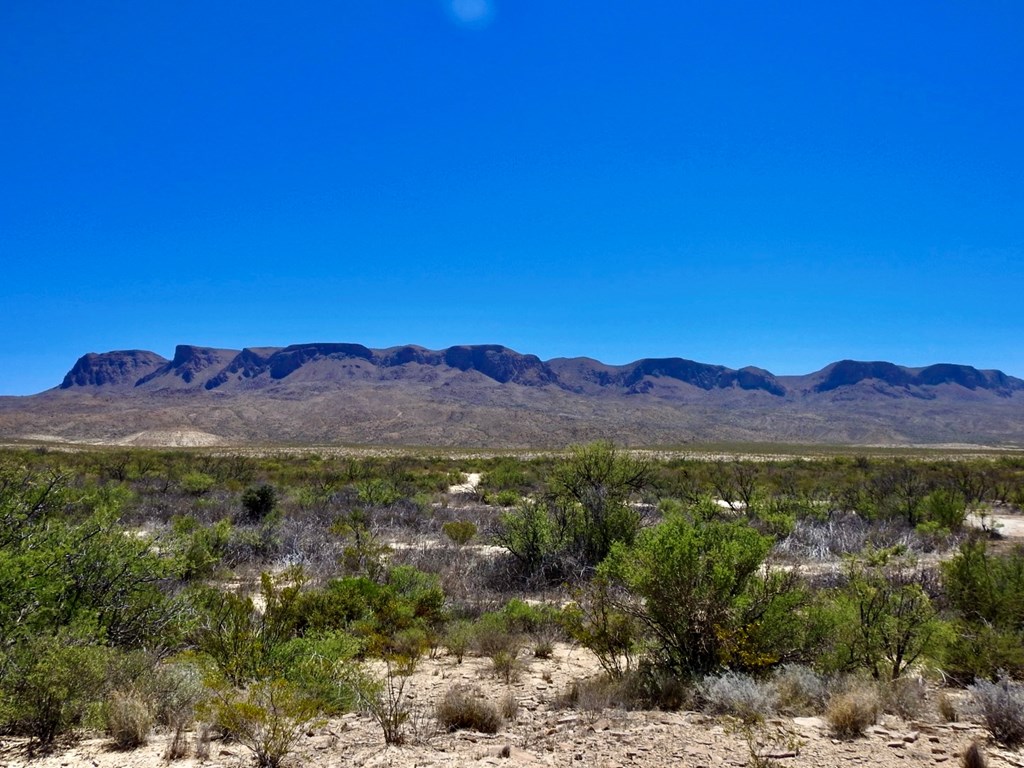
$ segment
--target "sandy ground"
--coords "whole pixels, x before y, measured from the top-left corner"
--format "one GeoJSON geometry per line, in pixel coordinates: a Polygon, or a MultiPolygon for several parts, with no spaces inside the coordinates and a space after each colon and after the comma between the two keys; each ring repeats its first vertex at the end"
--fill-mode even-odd
{"type": "Polygon", "coordinates": [[[448,490],[449,495],[455,495],[475,493],[481,481],[482,477],[481,473],[464,473],[465,479],[463,483],[450,486],[448,490]]]}
{"type": "MultiPolygon", "coordinates": [[[[387,748],[377,725],[367,715],[351,714],[304,734],[283,765],[307,768],[341,768],[347,766],[410,768],[473,766],[616,766],[712,768],[750,765],[750,744],[723,719],[692,712],[622,711],[585,712],[555,708],[554,701],[572,680],[597,673],[597,662],[586,650],[560,644],[551,659],[525,659],[518,679],[509,686],[494,676],[489,660],[468,657],[461,665],[450,657],[423,660],[408,683],[409,701],[413,709],[410,744],[387,748]],[[495,736],[463,731],[450,734],[438,732],[432,717],[435,703],[457,682],[481,687],[486,697],[496,702],[510,693],[519,705],[514,720],[495,736]]],[[[973,722],[942,723],[937,715],[933,691],[920,721],[906,722],[887,716],[862,738],[850,741],[835,740],[820,717],[770,719],[768,729],[790,731],[799,742],[797,750],[778,743],[754,746],[774,759],[777,766],[805,767],[874,765],[883,768],[911,765],[958,766],[960,752],[974,740],[982,741],[991,766],[1024,766],[1024,754],[1001,749],[986,740],[985,730],[973,722]]],[[[162,758],[170,736],[156,731],[147,746],[128,752],[115,750],[108,738],[85,738],[53,754],[27,760],[20,742],[9,739],[0,752],[0,766],[43,768],[161,768],[169,764],[183,768],[239,768],[256,764],[251,754],[241,744],[212,741],[208,759],[198,760],[193,756],[168,763],[162,758]]]]}

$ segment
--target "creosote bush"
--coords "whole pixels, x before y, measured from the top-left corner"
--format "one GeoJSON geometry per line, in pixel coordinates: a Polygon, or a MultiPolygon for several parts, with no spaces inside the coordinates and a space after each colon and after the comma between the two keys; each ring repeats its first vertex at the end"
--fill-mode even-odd
{"type": "Polygon", "coordinates": [[[226,687],[219,688],[209,707],[216,723],[240,743],[254,753],[260,768],[277,768],[294,747],[297,740],[317,720],[318,714],[316,704],[293,685],[283,680],[255,682],[243,692],[226,687]]]}
{"type": "Polygon", "coordinates": [[[471,730],[491,734],[497,733],[502,724],[502,717],[497,708],[478,687],[459,684],[449,689],[436,707],[436,714],[439,725],[446,731],[451,732],[458,730],[471,730]]]}

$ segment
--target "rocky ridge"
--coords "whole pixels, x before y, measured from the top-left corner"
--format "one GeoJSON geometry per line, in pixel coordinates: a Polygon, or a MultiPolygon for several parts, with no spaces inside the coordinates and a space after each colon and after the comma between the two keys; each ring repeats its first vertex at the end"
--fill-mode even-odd
{"type": "Polygon", "coordinates": [[[353,343],[314,343],[275,347],[248,347],[241,350],[179,345],[170,359],[149,351],[131,350],[83,355],[55,388],[34,396],[0,398],[0,438],[32,438],[117,443],[138,434],[167,435],[188,431],[210,435],[208,442],[519,448],[561,447],[569,443],[608,438],[627,446],[659,446],[728,441],[848,444],[952,444],[1024,446],[1024,381],[996,371],[946,363],[916,368],[881,362],[842,360],[805,375],[778,375],[758,367],[732,368],[680,358],[647,358],[616,366],[585,357],[544,359],[499,345],[462,345],[436,351],[413,345],[376,349],[353,343]]]}

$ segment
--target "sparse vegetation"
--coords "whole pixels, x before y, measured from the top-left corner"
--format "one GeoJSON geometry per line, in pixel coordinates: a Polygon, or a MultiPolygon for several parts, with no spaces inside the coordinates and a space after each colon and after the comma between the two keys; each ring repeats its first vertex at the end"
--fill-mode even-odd
{"type": "Polygon", "coordinates": [[[852,739],[885,711],[910,720],[937,712],[948,720],[972,715],[948,696],[932,699],[919,675],[926,667],[967,685],[995,738],[1009,744],[1024,737],[1024,703],[1014,678],[1024,673],[1024,554],[1004,542],[994,546],[964,522],[962,512],[1014,496],[1024,482],[1024,467],[1005,460],[983,465],[843,458],[771,463],[637,459],[607,443],[575,449],[566,457],[442,459],[412,456],[364,459],[245,458],[187,453],[0,453],[0,728],[40,749],[79,729],[103,729],[120,749],[144,744],[154,724],[166,729],[168,759],[184,756],[198,710],[250,748],[264,766],[282,761],[308,724],[361,707],[374,718],[386,743],[414,740],[433,708],[410,687],[410,675],[429,658],[435,675],[465,674],[452,668],[467,658],[485,675],[478,685],[504,692],[485,700],[474,690],[452,687],[442,728],[487,729],[496,721],[528,721],[507,684],[532,676],[551,684],[568,638],[593,652],[605,675],[570,683],[558,702],[594,718],[610,709],[694,707],[756,725],[774,716],[825,714],[837,735],[852,739]],[[448,498],[444,489],[471,472],[483,475],[482,493],[448,498]],[[517,507],[500,509],[481,500],[500,493],[515,494],[517,507]]]}

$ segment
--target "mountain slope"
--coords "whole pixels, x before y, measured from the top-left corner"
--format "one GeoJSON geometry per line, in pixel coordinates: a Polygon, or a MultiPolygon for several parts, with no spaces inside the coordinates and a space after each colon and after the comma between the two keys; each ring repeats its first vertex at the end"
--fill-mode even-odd
{"type": "Polygon", "coordinates": [[[170,360],[149,351],[135,350],[83,355],[57,388],[29,397],[0,398],[0,437],[42,436],[78,440],[159,442],[163,434],[203,433],[202,441],[514,447],[552,447],[604,437],[629,445],[659,445],[728,440],[866,444],[887,443],[1024,444],[1024,381],[1003,374],[950,363],[912,369],[885,362],[840,361],[803,376],[778,376],[759,368],[732,369],[679,358],[644,359],[613,366],[585,357],[545,360],[498,345],[457,346],[438,351],[410,345],[379,350],[347,343],[314,343],[236,350],[180,345],[170,360]]]}

